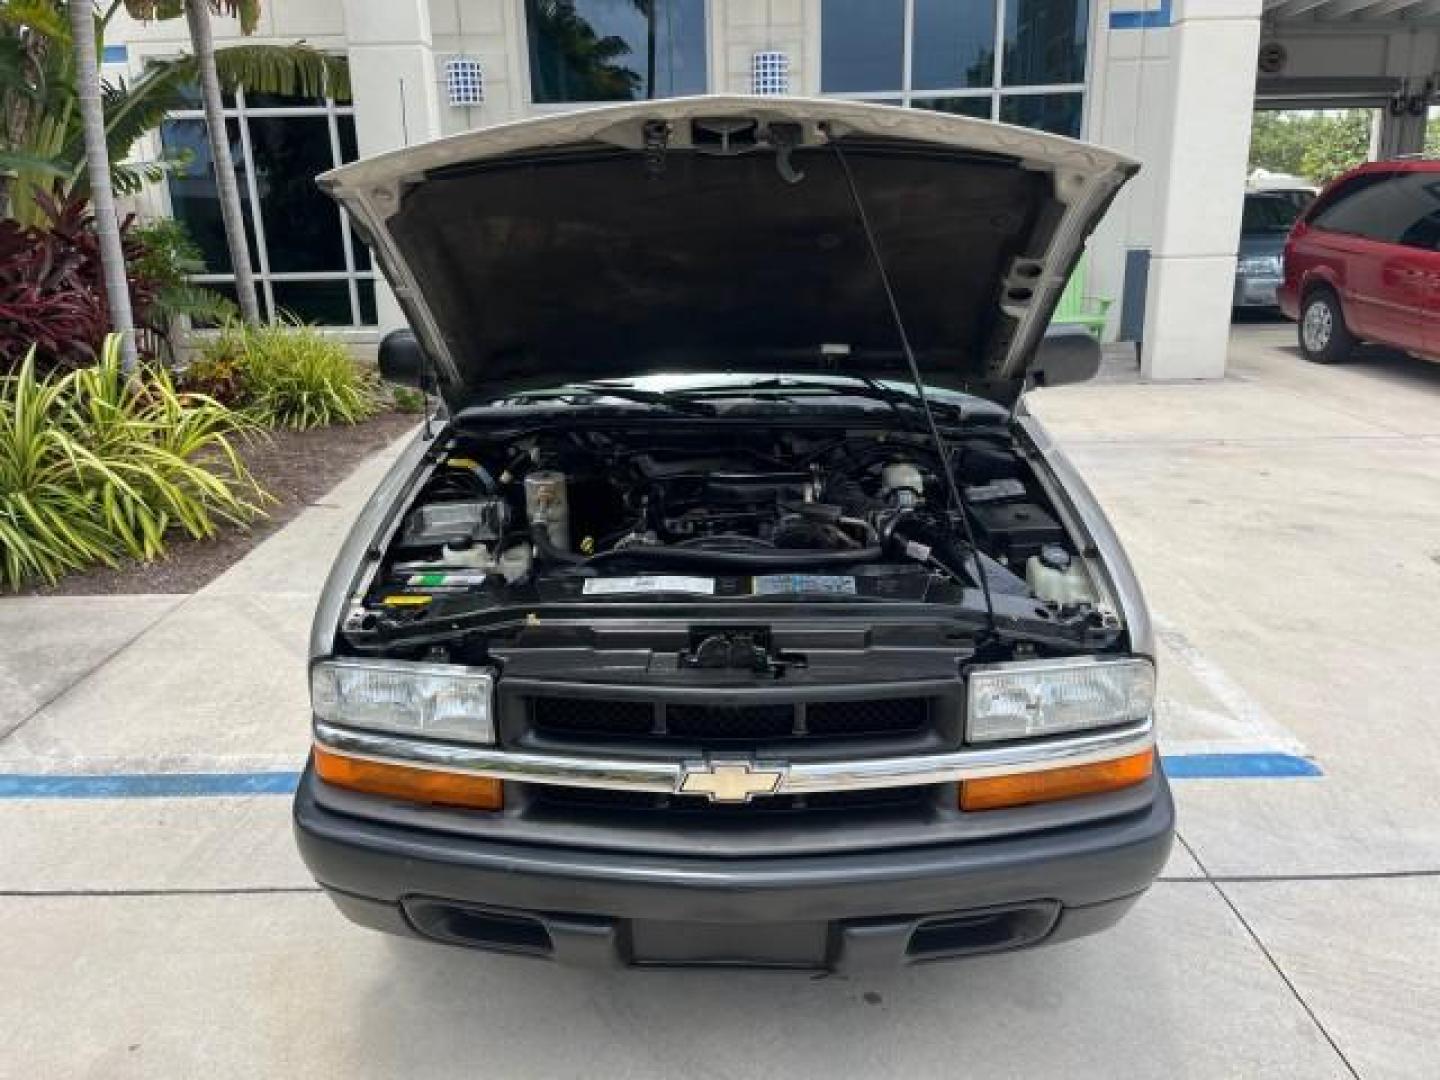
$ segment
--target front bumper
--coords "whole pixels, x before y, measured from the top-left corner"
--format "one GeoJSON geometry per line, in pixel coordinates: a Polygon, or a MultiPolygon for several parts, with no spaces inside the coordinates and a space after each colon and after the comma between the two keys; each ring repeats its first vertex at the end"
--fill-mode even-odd
{"type": "Polygon", "coordinates": [[[1237,274],[1234,285],[1233,306],[1237,308],[1275,308],[1280,303],[1276,292],[1283,283],[1283,277],[1279,275],[1271,276],[1243,276],[1237,274]]]}
{"type": "Polygon", "coordinates": [[[1153,798],[1140,812],[1074,827],[996,840],[837,855],[731,859],[679,857],[504,843],[410,828],[340,814],[317,803],[319,781],[308,768],[294,799],[296,837],[305,863],[344,913],[358,923],[395,933],[588,965],[734,964],[854,970],[961,956],[1072,938],[1106,927],[1120,917],[1160,872],[1172,842],[1175,812],[1164,777],[1156,772],[1153,798]]]}

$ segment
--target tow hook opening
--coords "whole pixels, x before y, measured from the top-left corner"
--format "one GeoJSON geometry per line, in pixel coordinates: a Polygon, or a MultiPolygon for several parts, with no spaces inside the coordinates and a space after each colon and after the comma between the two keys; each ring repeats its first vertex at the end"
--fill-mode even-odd
{"type": "Polygon", "coordinates": [[[547,957],[553,953],[553,941],[543,922],[534,917],[438,900],[412,897],[402,902],[405,917],[419,934],[442,943],[527,955],[547,957]]]}
{"type": "Polygon", "coordinates": [[[1056,924],[1061,906],[1052,900],[1029,904],[938,916],[921,921],[912,933],[906,951],[909,959],[916,961],[957,957],[1014,948],[1035,943],[1048,936],[1056,924]]]}

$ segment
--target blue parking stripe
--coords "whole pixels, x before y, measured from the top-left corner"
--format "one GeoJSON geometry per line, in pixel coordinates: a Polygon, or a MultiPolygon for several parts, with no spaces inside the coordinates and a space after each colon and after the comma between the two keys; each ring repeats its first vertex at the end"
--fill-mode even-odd
{"type": "MultiPolygon", "coordinates": [[[[218,773],[35,774],[0,773],[0,799],[75,799],[289,795],[295,791],[300,774],[288,770],[218,773]]],[[[1289,753],[1212,753],[1163,755],[1162,760],[1166,775],[1173,780],[1210,779],[1279,779],[1323,776],[1322,770],[1312,760],[1289,753]]]]}
{"type": "Polygon", "coordinates": [[[1204,753],[1162,756],[1164,771],[1169,779],[1262,779],[1315,777],[1322,776],[1323,772],[1315,762],[1307,758],[1292,754],[1271,752],[1249,753],[1204,753]]]}
{"type": "Polygon", "coordinates": [[[299,772],[278,772],[115,774],[111,775],[39,774],[0,774],[0,798],[121,798],[268,795],[293,794],[299,779],[299,772]]]}

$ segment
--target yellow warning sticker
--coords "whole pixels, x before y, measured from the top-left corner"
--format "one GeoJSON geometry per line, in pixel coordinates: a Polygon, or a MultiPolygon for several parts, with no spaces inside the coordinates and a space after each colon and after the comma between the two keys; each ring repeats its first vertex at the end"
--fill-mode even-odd
{"type": "Polygon", "coordinates": [[[389,606],[424,605],[431,602],[432,597],[428,595],[406,594],[397,594],[382,598],[382,604],[389,606]]]}

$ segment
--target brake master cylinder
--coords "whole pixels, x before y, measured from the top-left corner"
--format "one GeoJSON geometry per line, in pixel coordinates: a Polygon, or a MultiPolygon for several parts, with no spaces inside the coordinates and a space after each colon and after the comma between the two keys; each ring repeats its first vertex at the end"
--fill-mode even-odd
{"type": "Polygon", "coordinates": [[[881,475],[881,489],[883,498],[892,505],[906,509],[915,507],[922,499],[924,487],[923,475],[915,465],[907,462],[892,462],[884,466],[881,475]]]}

